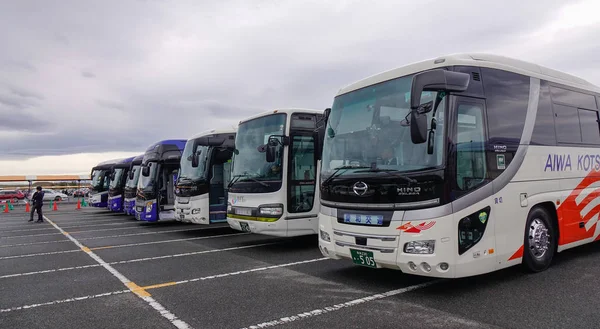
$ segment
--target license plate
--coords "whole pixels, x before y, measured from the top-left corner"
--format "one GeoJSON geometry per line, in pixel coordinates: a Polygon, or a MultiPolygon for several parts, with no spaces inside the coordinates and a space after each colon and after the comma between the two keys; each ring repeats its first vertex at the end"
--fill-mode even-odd
{"type": "Polygon", "coordinates": [[[374,268],[377,268],[376,263],[374,259],[373,252],[367,251],[358,250],[350,249],[352,259],[354,263],[363,266],[374,268]]]}
{"type": "Polygon", "coordinates": [[[383,215],[358,214],[354,214],[346,213],[344,216],[344,223],[367,225],[382,226],[383,224],[383,215]]]}
{"type": "Polygon", "coordinates": [[[245,232],[251,232],[250,228],[248,223],[244,222],[240,222],[241,230],[245,232]]]}
{"type": "Polygon", "coordinates": [[[235,212],[235,213],[239,215],[250,216],[252,215],[252,209],[246,208],[237,208],[235,212]]]}

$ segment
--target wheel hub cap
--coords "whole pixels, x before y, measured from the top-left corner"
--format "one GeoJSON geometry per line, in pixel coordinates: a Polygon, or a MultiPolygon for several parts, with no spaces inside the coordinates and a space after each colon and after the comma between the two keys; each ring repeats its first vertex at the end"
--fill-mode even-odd
{"type": "Polygon", "coordinates": [[[536,218],[531,222],[529,230],[529,247],[531,251],[532,256],[538,259],[542,258],[546,253],[550,246],[550,237],[546,225],[540,220],[536,218]]]}

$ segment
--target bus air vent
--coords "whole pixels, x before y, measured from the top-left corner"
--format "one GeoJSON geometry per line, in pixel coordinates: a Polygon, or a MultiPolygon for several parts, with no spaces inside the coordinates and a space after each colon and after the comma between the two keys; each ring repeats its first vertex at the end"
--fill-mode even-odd
{"type": "Polygon", "coordinates": [[[473,80],[476,81],[480,81],[480,74],[477,72],[472,72],[473,80]]]}

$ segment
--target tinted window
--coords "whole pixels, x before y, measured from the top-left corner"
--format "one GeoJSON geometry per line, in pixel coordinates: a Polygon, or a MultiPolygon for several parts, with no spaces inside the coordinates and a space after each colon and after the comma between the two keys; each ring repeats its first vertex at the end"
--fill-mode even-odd
{"type": "Polygon", "coordinates": [[[496,143],[500,142],[507,145],[518,145],[523,131],[528,105],[530,78],[526,76],[504,71],[492,69],[482,68],[482,76],[486,99],[486,103],[489,126],[489,137],[490,143],[496,143]]]}
{"type": "Polygon", "coordinates": [[[596,107],[594,96],[560,88],[553,86],[549,86],[552,94],[552,99],[554,103],[559,103],[576,107],[580,107],[590,109],[595,109],[596,107]]]}
{"type": "Polygon", "coordinates": [[[554,126],[554,116],[551,99],[549,86],[546,81],[541,81],[540,86],[540,95],[536,117],[536,120],[531,140],[531,144],[544,145],[549,145],[551,146],[556,145],[556,134],[554,126]]]}
{"type": "Polygon", "coordinates": [[[600,144],[600,131],[598,123],[598,115],[597,111],[578,109],[582,138],[582,142],[588,144],[600,144]]]}
{"type": "Polygon", "coordinates": [[[314,201],[316,178],[315,145],[314,137],[310,135],[296,135],[292,137],[290,160],[290,176],[289,180],[290,186],[290,201],[288,211],[291,213],[298,213],[312,211],[314,201]]]}
{"type": "Polygon", "coordinates": [[[481,79],[481,72],[479,67],[465,66],[456,66],[453,71],[459,72],[468,73],[471,77],[467,91],[461,93],[461,95],[466,96],[483,97],[484,91],[483,85],[481,79]]]}
{"type": "Polygon", "coordinates": [[[578,112],[577,108],[573,107],[556,104],[553,104],[553,108],[555,115],[555,126],[558,143],[581,143],[581,132],[579,123],[578,112]]]}

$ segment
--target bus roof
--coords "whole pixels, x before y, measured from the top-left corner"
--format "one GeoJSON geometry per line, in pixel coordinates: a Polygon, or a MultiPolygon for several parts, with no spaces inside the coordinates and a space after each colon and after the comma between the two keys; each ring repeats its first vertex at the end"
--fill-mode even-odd
{"type": "Polygon", "coordinates": [[[133,158],[132,163],[132,165],[140,165],[142,162],[144,155],[145,154],[140,154],[142,155],[139,155],[133,158]]]}
{"type": "Polygon", "coordinates": [[[237,132],[237,128],[224,128],[220,129],[212,129],[201,132],[196,134],[189,138],[189,140],[191,140],[195,139],[209,135],[218,134],[228,134],[235,133],[237,132]]]}
{"type": "Polygon", "coordinates": [[[170,140],[162,140],[152,144],[146,149],[146,152],[151,151],[157,147],[157,146],[164,145],[174,145],[179,148],[182,149],[185,147],[185,143],[188,141],[184,139],[172,139],[170,140]]]}
{"type": "Polygon", "coordinates": [[[184,148],[187,140],[179,139],[177,140],[166,140],[160,141],[151,145],[146,151],[143,158],[142,163],[144,164],[150,161],[162,161],[175,160],[179,161],[182,152],[184,148]]]}
{"type": "Polygon", "coordinates": [[[124,158],[120,160],[116,163],[114,164],[114,168],[129,168],[134,158],[135,157],[130,157],[128,158],[124,158]]]}
{"type": "Polygon", "coordinates": [[[278,113],[284,113],[288,114],[297,113],[310,113],[323,114],[324,110],[307,109],[301,108],[289,108],[285,109],[277,109],[263,112],[244,119],[239,122],[240,124],[244,122],[252,120],[258,118],[278,113]]]}
{"type": "Polygon", "coordinates": [[[340,89],[336,96],[369,86],[375,84],[427,70],[444,67],[453,66],[469,66],[484,67],[508,71],[553,82],[577,88],[596,93],[600,93],[600,88],[581,78],[559,71],[528,62],[498,55],[476,53],[468,54],[452,54],[411,64],[374,75],[349,85],[340,89]]]}
{"type": "Polygon", "coordinates": [[[113,166],[124,159],[114,159],[110,160],[106,160],[108,161],[101,162],[92,168],[92,171],[95,170],[111,169],[113,166]]]}

